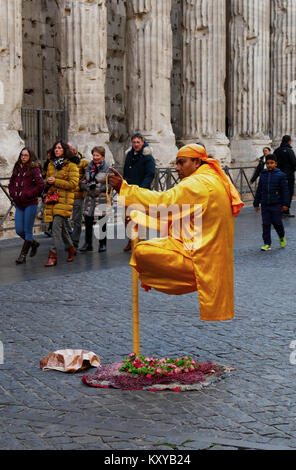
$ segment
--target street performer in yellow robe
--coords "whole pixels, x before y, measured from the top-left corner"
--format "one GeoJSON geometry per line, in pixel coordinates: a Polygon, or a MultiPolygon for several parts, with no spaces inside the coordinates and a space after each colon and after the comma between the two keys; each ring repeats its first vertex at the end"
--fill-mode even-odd
{"type": "Polygon", "coordinates": [[[144,208],[145,214],[137,212],[131,213],[131,218],[138,224],[153,225],[152,218],[148,216],[150,207],[161,206],[166,207],[177,206],[190,207],[190,229],[195,224],[193,219],[196,205],[200,205],[201,232],[193,230],[193,242],[188,243],[188,237],[181,231],[179,236],[174,235],[174,220],[178,215],[173,215],[168,218],[169,226],[167,237],[156,238],[138,243],[133,253],[130,263],[138,272],[143,288],[153,288],[167,294],[178,295],[198,291],[200,307],[200,319],[207,321],[231,320],[234,316],[233,248],[234,230],[234,220],[244,205],[237,190],[223,171],[218,161],[208,156],[203,146],[196,144],[183,146],[178,152],[176,162],[176,170],[181,181],[174,187],[164,192],[152,191],[127,184],[116,170],[112,169],[113,173],[109,179],[110,183],[119,193],[120,199],[126,207],[137,204],[144,208]]]}

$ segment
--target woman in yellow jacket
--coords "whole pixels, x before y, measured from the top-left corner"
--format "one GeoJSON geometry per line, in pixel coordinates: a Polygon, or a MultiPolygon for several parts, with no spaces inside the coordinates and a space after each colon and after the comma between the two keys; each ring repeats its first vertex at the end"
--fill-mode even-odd
{"type": "Polygon", "coordinates": [[[50,204],[45,204],[44,217],[44,222],[53,222],[52,231],[53,245],[49,253],[49,256],[45,266],[53,266],[57,264],[57,253],[60,240],[62,237],[69,254],[67,261],[72,262],[74,258],[76,250],[67,229],[66,223],[66,219],[71,216],[74,200],[74,195],[79,183],[79,171],[76,163],[70,161],[73,156],[67,144],[62,141],[58,141],[54,145],[51,151],[51,157],[46,174],[47,194],[58,193],[58,201],[50,204]]]}

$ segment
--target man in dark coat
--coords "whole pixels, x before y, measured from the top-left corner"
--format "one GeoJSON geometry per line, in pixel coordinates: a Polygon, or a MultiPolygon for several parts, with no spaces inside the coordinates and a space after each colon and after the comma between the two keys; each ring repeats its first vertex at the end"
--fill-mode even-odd
{"type": "Polygon", "coordinates": [[[279,169],[286,174],[288,182],[289,196],[289,209],[282,214],[291,217],[295,217],[290,212],[290,207],[292,199],[294,192],[295,176],[296,166],[296,157],[291,145],[292,143],[291,136],[285,135],[282,139],[280,147],[275,150],[274,154],[276,155],[279,169]]]}
{"type": "MultiPolygon", "coordinates": [[[[142,188],[150,189],[155,173],[155,161],[152,155],[152,150],[144,138],[140,133],[136,133],[131,137],[132,146],[133,147],[127,150],[123,173],[123,177],[127,182],[129,184],[136,185],[142,188]]],[[[124,249],[124,251],[131,251],[131,239],[124,249]]],[[[126,217],[126,224],[129,219],[126,217]]]]}

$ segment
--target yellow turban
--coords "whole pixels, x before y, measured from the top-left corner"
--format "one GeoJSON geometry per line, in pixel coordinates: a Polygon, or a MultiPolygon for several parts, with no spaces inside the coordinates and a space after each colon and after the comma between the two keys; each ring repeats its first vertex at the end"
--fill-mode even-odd
{"type": "Polygon", "coordinates": [[[221,167],[220,163],[216,160],[209,157],[204,147],[200,145],[196,144],[190,144],[182,147],[178,152],[177,157],[198,158],[207,163],[212,168],[216,171],[221,179],[227,193],[229,197],[232,207],[232,211],[235,216],[237,216],[241,210],[244,205],[240,197],[239,193],[228,177],[224,172],[221,167]]]}

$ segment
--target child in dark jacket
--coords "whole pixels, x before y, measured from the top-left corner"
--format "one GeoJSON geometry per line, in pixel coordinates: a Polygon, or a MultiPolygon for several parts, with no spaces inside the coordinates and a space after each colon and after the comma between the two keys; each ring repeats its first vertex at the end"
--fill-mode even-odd
{"type": "Polygon", "coordinates": [[[269,155],[266,161],[266,165],[267,169],[262,171],[260,178],[253,205],[254,205],[256,212],[259,212],[259,204],[261,204],[263,231],[263,238],[264,244],[261,248],[262,251],[267,251],[271,250],[271,225],[273,225],[280,239],[280,245],[282,248],[286,246],[285,232],[282,220],[282,211],[286,211],[289,204],[289,196],[288,185],[286,175],[277,168],[277,159],[275,155],[269,155]]]}

